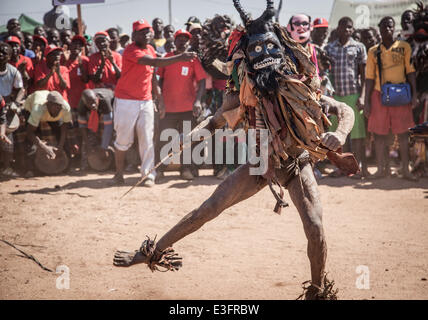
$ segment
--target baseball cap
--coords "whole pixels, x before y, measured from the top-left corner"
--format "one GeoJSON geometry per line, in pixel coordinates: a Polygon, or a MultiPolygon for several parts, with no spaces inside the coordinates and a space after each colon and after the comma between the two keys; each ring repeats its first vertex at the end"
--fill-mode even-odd
{"type": "Polygon", "coordinates": [[[15,36],[10,36],[6,38],[6,43],[19,43],[17,44],[21,45],[21,42],[19,38],[15,36]]]}
{"type": "Polygon", "coordinates": [[[202,29],[202,27],[200,23],[191,23],[189,28],[189,32],[190,32],[196,29],[202,29]]]}
{"type": "Polygon", "coordinates": [[[143,19],[141,19],[139,20],[134,22],[133,25],[133,31],[139,31],[143,29],[150,28],[152,32],[153,31],[152,27],[147,20],[143,19]]]}
{"type": "Polygon", "coordinates": [[[103,38],[103,37],[108,39],[109,41],[110,39],[110,38],[107,32],[105,31],[99,31],[101,32],[97,32],[94,36],[93,38],[95,42],[97,38],[103,38]]]}
{"type": "Polygon", "coordinates": [[[313,22],[313,28],[328,27],[329,25],[328,26],[328,21],[324,18],[316,18],[313,22]]]}
{"type": "Polygon", "coordinates": [[[86,41],[85,37],[79,35],[75,35],[74,37],[73,35],[72,42],[76,40],[80,40],[83,44],[84,45],[86,45],[86,41]]]}
{"type": "Polygon", "coordinates": [[[45,50],[44,56],[46,57],[51,53],[54,51],[62,51],[64,50],[60,47],[58,47],[51,45],[52,46],[47,46],[45,50]]]}
{"type": "Polygon", "coordinates": [[[190,40],[192,38],[192,34],[191,36],[190,32],[187,31],[182,29],[180,29],[176,31],[174,35],[174,40],[177,36],[181,35],[185,35],[189,37],[190,40]]]}
{"type": "Polygon", "coordinates": [[[61,94],[57,91],[50,91],[47,97],[47,101],[50,102],[52,102],[60,105],[64,107],[66,104],[64,99],[61,94]]]}
{"type": "Polygon", "coordinates": [[[185,24],[186,25],[190,25],[194,23],[199,23],[200,25],[200,20],[196,17],[195,16],[191,16],[191,18],[190,16],[185,24]]]}
{"type": "Polygon", "coordinates": [[[46,38],[42,36],[37,35],[33,35],[33,41],[37,39],[42,41],[44,42],[46,47],[48,46],[48,42],[46,38]]]}

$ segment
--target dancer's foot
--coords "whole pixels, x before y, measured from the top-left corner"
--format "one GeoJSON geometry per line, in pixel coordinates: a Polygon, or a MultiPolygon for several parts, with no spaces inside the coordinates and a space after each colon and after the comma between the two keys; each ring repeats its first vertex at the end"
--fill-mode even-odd
{"type": "Polygon", "coordinates": [[[127,267],[131,266],[135,264],[145,263],[148,264],[151,258],[145,255],[140,251],[137,250],[133,252],[117,251],[116,252],[114,258],[113,264],[116,266],[123,267],[127,267]]]}

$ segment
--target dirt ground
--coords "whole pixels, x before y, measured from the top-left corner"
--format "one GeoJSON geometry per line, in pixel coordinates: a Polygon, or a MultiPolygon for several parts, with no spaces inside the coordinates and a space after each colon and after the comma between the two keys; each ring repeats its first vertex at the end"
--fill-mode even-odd
{"type": "MultiPolygon", "coordinates": [[[[301,283],[310,279],[309,262],[306,255],[306,241],[298,214],[293,204],[279,216],[272,211],[275,201],[267,187],[253,197],[229,209],[195,233],[177,243],[174,247],[183,257],[183,268],[177,272],[153,273],[144,265],[122,268],[113,267],[112,262],[115,250],[133,250],[138,248],[147,235],[160,237],[183,216],[198,205],[212,193],[220,181],[210,175],[211,170],[203,170],[200,177],[191,182],[181,181],[176,172],[168,172],[165,182],[152,188],[138,187],[120,202],[119,197],[138,180],[138,173],[126,177],[127,187],[107,187],[106,183],[112,177],[112,173],[18,179],[0,182],[0,239],[4,239],[35,258],[52,272],[43,271],[34,261],[21,257],[18,251],[0,241],[0,299],[269,299],[295,299],[302,293],[301,283]],[[63,273],[54,271],[63,264],[69,269],[69,289],[57,289],[67,284],[63,273]]],[[[320,183],[324,212],[323,219],[328,248],[327,271],[339,290],[339,299],[428,299],[428,178],[423,178],[416,183],[391,177],[375,181],[358,181],[347,178],[323,178],[320,183]]]]}

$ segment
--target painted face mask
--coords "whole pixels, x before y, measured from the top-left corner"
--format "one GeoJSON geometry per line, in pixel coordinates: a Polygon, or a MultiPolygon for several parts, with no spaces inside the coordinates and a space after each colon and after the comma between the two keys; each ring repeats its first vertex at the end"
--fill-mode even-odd
{"type": "Polygon", "coordinates": [[[296,42],[300,43],[304,43],[308,41],[310,37],[311,31],[311,26],[306,16],[300,15],[297,16],[292,18],[292,25],[288,24],[287,29],[291,36],[296,42]]]}
{"type": "Polygon", "coordinates": [[[254,70],[258,70],[266,68],[272,66],[276,65],[280,65],[283,59],[283,53],[282,55],[281,45],[276,35],[272,32],[267,32],[269,33],[250,35],[247,48],[247,53],[248,59],[250,64],[254,70]]]}
{"type": "Polygon", "coordinates": [[[244,11],[240,4],[240,0],[234,0],[234,4],[242,19],[246,30],[246,44],[244,48],[247,63],[251,71],[249,76],[253,81],[257,90],[263,95],[267,95],[272,92],[278,90],[278,80],[276,79],[280,77],[280,67],[284,60],[284,50],[276,34],[272,19],[275,15],[274,2],[267,0],[267,8],[259,18],[254,20],[250,18],[250,15],[244,11]]]}

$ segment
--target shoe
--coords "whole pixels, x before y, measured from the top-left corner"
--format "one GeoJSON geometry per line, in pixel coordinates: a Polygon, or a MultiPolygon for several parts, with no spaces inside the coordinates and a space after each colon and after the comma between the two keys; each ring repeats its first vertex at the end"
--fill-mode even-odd
{"type": "Polygon", "coordinates": [[[386,174],[383,172],[379,172],[379,171],[367,177],[367,179],[372,180],[380,179],[385,178],[386,178],[386,174]]]}
{"type": "Polygon", "coordinates": [[[15,172],[12,168],[9,167],[5,168],[2,172],[2,174],[5,176],[12,177],[14,178],[19,177],[19,174],[15,172]]]}
{"type": "Polygon", "coordinates": [[[34,177],[34,173],[30,170],[28,171],[24,174],[24,178],[30,178],[34,177]]]}
{"type": "Polygon", "coordinates": [[[122,174],[119,174],[117,172],[111,180],[110,183],[111,186],[121,186],[125,184],[125,182],[122,174]]]}
{"type": "Polygon", "coordinates": [[[162,171],[158,172],[157,172],[155,180],[155,183],[158,183],[162,181],[165,176],[164,172],[162,171]]]}
{"type": "Polygon", "coordinates": [[[189,170],[191,169],[183,169],[183,170],[180,175],[181,178],[185,180],[189,180],[189,181],[194,179],[194,177],[191,171],[189,170]]]}
{"type": "Polygon", "coordinates": [[[410,173],[405,173],[407,174],[403,174],[399,176],[400,178],[405,179],[409,181],[417,182],[419,179],[415,176],[410,173]]]}
{"type": "Polygon", "coordinates": [[[361,180],[365,177],[359,172],[358,173],[350,175],[349,178],[357,180],[361,180]]]}
{"type": "Polygon", "coordinates": [[[142,186],[151,188],[152,187],[156,184],[155,183],[153,179],[148,178],[143,181],[142,186]]]}
{"type": "Polygon", "coordinates": [[[335,169],[334,171],[329,174],[328,173],[328,177],[336,178],[340,177],[344,177],[345,176],[340,169],[335,169]]]}

